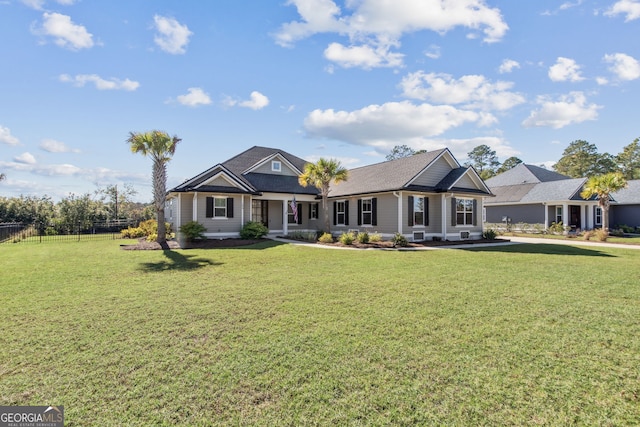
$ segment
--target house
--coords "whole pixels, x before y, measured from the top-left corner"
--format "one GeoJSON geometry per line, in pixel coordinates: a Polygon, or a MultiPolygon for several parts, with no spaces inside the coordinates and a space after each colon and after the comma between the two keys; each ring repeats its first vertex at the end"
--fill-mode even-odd
{"type": "Polygon", "coordinates": [[[580,195],[587,178],[573,178],[536,166],[522,163],[513,168],[487,180],[486,184],[496,197],[485,200],[485,223],[511,223],[540,224],[545,230],[554,222],[570,226],[574,230],[599,228],[602,224],[602,212],[595,197],[585,200],[580,195]]]}
{"type": "MultiPolygon", "coordinates": [[[[328,206],[331,223],[331,232],[335,234],[351,230],[377,232],[388,238],[399,232],[411,240],[442,239],[455,240],[482,237],[482,202],[491,192],[473,168],[462,167],[447,148],[380,163],[350,170],[348,180],[331,186],[328,206]]],[[[271,235],[286,235],[296,231],[304,232],[321,230],[324,224],[321,198],[316,187],[302,187],[297,181],[304,168],[306,161],[282,150],[255,146],[222,163],[218,164],[168,191],[165,213],[174,230],[191,220],[205,225],[207,238],[237,237],[243,225],[250,221],[259,221],[267,226],[271,235]]]]}
{"type": "Polygon", "coordinates": [[[615,202],[610,205],[609,214],[609,218],[610,228],[617,228],[622,225],[636,228],[640,228],[640,180],[629,180],[626,188],[612,194],[615,202]]]}

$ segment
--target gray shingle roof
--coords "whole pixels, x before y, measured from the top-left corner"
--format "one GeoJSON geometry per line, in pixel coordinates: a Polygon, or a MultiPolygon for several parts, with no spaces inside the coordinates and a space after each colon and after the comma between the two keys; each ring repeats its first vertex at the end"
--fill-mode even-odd
{"type": "Polygon", "coordinates": [[[319,194],[318,189],[312,186],[304,187],[299,184],[297,176],[283,176],[270,174],[254,173],[245,174],[245,179],[250,182],[253,187],[258,189],[263,192],[287,193],[298,194],[304,194],[315,195],[319,194]]]}
{"type": "Polygon", "coordinates": [[[619,204],[640,204],[640,180],[629,180],[627,188],[617,192],[612,193],[613,199],[619,204]]]}
{"type": "Polygon", "coordinates": [[[509,185],[514,185],[547,182],[570,179],[570,177],[536,166],[522,163],[507,171],[486,180],[486,184],[490,188],[509,185]]]}
{"type": "Polygon", "coordinates": [[[348,180],[337,184],[332,184],[329,195],[333,197],[400,190],[422,171],[426,166],[430,164],[442,154],[447,149],[443,149],[414,155],[402,158],[361,167],[349,170],[348,180]]]}
{"type": "Polygon", "coordinates": [[[490,187],[492,192],[497,197],[493,199],[486,199],[484,204],[505,203],[511,202],[518,203],[538,203],[556,201],[583,200],[579,194],[586,180],[585,178],[579,178],[573,179],[569,178],[555,181],[522,184],[518,185],[507,185],[494,187],[490,187]]]}

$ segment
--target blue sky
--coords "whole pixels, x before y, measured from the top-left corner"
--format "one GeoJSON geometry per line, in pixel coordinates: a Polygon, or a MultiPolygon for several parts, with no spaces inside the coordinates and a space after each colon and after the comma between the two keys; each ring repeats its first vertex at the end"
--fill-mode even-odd
{"type": "Polygon", "coordinates": [[[177,1],[0,0],[0,83],[0,170],[8,178],[0,183],[0,196],[48,195],[57,200],[71,193],[82,194],[110,184],[132,183],[140,201],[151,201],[150,159],[131,154],[125,141],[129,132],[160,129],[183,138],[168,169],[170,187],[254,145],[278,147],[313,162],[322,157],[338,158],[347,168],[378,162],[397,144],[430,150],[447,146],[462,163],[476,145],[488,144],[502,160],[514,154],[527,163],[552,165],[571,141],[581,138],[597,145],[600,151],[616,154],[640,135],[637,123],[640,92],[640,0],[515,1],[511,0],[255,0],[177,1]]]}

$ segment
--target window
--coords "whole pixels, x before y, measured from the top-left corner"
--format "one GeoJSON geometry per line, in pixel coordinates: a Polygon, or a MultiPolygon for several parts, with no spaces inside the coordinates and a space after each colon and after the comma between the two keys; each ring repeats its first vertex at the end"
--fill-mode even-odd
{"type": "Polygon", "coordinates": [[[595,210],[595,224],[598,225],[602,225],[602,210],[600,207],[596,207],[595,210]]]}
{"type": "Polygon", "coordinates": [[[414,225],[424,225],[424,198],[420,197],[413,197],[413,209],[414,225]]]}
{"type": "Polygon", "coordinates": [[[316,203],[310,204],[309,219],[318,219],[318,204],[316,203]]]}
{"type": "Polygon", "coordinates": [[[457,225],[473,225],[473,217],[474,213],[473,211],[474,203],[473,199],[466,199],[456,198],[456,221],[457,225]]]}
{"type": "Polygon", "coordinates": [[[361,202],[361,224],[364,225],[372,225],[372,200],[370,199],[363,199],[361,202]]]}
{"type": "Polygon", "coordinates": [[[274,160],[271,164],[272,171],[276,172],[280,172],[281,170],[281,162],[279,161],[274,160]]]}
{"type": "Polygon", "coordinates": [[[558,224],[562,222],[563,220],[563,210],[562,206],[556,206],[556,218],[555,222],[558,224]]]}
{"type": "Polygon", "coordinates": [[[215,197],[206,197],[206,218],[233,218],[233,198],[215,197]]]}
{"type": "Polygon", "coordinates": [[[346,206],[344,201],[339,201],[341,202],[336,202],[336,225],[345,225],[346,223],[346,206]]]}

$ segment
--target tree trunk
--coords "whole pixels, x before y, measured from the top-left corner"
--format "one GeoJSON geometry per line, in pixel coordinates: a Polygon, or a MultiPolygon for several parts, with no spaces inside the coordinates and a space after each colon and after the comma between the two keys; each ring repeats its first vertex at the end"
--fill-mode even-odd
{"type": "Polygon", "coordinates": [[[323,195],[322,199],[323,205],[324,216],[325,228],[324,232],[326,233],[330,233],[330,224],[328,208],[328,204],[327,197],[323,195]]]}
{"type": "Polygon", "coordinates": [[[166,242],[166,233],[164,209],[164,202],[166,190],[166,165],[159,160],[155,160],[153,167],[154,203],[156,211],[158,224],[157,227],[157,242],[162,245],[166,242]]]}

